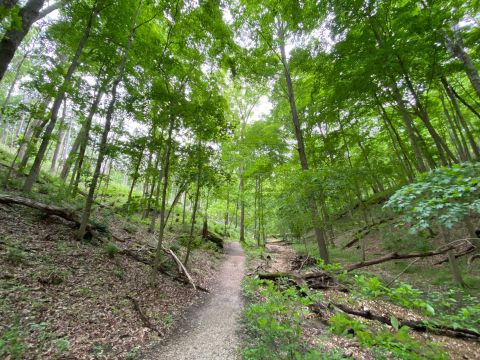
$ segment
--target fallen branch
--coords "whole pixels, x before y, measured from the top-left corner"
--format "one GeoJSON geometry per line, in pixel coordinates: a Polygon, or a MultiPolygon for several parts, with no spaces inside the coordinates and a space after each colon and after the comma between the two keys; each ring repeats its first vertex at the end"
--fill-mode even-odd
{"type": "Polygon", "coordinates": [[[447,252],[456,248],[456,246],[450,246],[442,248],[441,250],[430,251],[421,253],[414,253],[400,254],[396,252],[391,253],[379,258],[352,264],[345,266],[346,271],[352,271],[356,269],[378,264],[393,260],[405,259],[414,258],[421,258],[434,256],[447,253],[447,252]]]}
{"type": "MultiPolygon", "coordinates": [[[[171,249],[167,249],[168,253],[172,256],[179,267],[187,278],[190,283],[195,290],[196,290],[196,286],[192,278],[181,261],[178,258],[175,254],[171,249]]],[[[164,251],[166,250],[164,249],[163,249],[164,251]]]]}
{"type": "Polygon", "coordinates": [[[128,295],[125,297],[130,300],[132,303],[142,322],[145,327],[153,331],[162,338],[164,335],[161,331],[154,326],[142,311],[138,302],[136,299],[128,295]]]}
{"type": "MultiPolygon", "coordinates": [[[[418,332],[428,332],[437,335],[470,340],[480,342],[480,333],[466,329],[455,329],[450,327],[438,325],[436,326],[432,325],[428,325],[423,321],[404,320],[398,319],[399,327],[406,326],[418,332]]],[[[342,304],[332,304],[334,303],[328,305],[348,314],[365,318],[366,319],[377,321],[392,327],[391,318],[374,314],[369,310],[364,311],[360,310],[356,310],[342,304]]]]}
{"type": "MultiPolygon", "coordinates": [[[[455,254],[455,258],[459,258],[472,252],[475,251],[476,247],[472,245],[472,246],[469,247],[461,252],[457,254],[455,254]]],[[[445,263],[449,261],[448,257],[445,257],[445,258],[439,261],[434,263],[434,265],[439,265],[445,263]]]]}
{"type": "MultiPolygon", "coordinates": [[[[141,256],[140,252],[130,249],[123,249],[119,251],[119,254],[127,256],[134,260],[151,267],[155,266],[154,265],[153,258],[153,254],[148,254],[148,256],[141,256]]],[[[187,285],[193,285],[191,281],[187,279],[177,276],[162,268],[159,269],[159,272],[169,277],[173,280],[180,283],[187,285]]],[[[209,293],[209,290],[205,288],[195,284],[195,289],[204,292],[209,293]]]]}
{"type": "Polygon", "coordinates": [[[395,218],[391,217],[389,218],[383,219],[375,223],[367,225],[362,228],[358,230],[353,234],[354,238],[343,247],[343,249],[350,248],[362,238],[369,234],[373,229],[374,227],[382,224],[392,220],[395,218]]]}
{"type": "Polygon", "coordinates": [[[473,264],[472,263],[477,259],[480,259],[480,254],[475,254],[471,256],[470,256],[467,261],[467,263],[469,266],[473,264]]]}

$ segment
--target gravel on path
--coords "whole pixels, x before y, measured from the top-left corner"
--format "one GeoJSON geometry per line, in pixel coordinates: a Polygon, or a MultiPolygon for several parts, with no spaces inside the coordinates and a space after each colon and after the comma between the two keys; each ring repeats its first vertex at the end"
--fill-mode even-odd
{"type": "Polygon", "coordinates": [[[245,265],[245,258],[243,250],[238,243],[226,244],[227,257],[219,270],[219,278],[206,303],[191,313],[187,324],[164,343],[158,345],[144,358],[152,360],[156,359],[169,360],[233,360],[240,359],[237,349],[240,343],[241,313],[243,302],[241,292],[241,283],[244,275],[245,265]]]}

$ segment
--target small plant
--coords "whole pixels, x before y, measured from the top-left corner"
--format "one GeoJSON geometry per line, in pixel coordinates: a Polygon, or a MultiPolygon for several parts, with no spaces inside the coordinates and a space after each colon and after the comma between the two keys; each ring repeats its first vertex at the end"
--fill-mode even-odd
{"type": "Polygon", "coordinates": [[[243,359],[262,359],[266,360],[273,359],[322,359],[318,355],[319,353],[311,349],[304,343],[300,324],[308,312],[306,306],[312,303],[311,296],[301,297],[295,288],[289,287],[285,290],[270,281],[261,281],[257,279],[248,279],[244,281],[243,290],[244,294],[251,299],[260,298],[260,302],[255,302],[249,305],[244,311],[247,329],[250,335],[250,340],[248,344],[242,351],[243,359]]]}
{"type": "Polygon", "coordinates": [[[114,274],[118,279],[123,280],[125,275],[125,270],[120,267],[116,267],[113,272],[114,274]]]}
{"type": "Polygon", "coordinates": [[[134,234],[138,232],[138,227],[135,225],[131,223],[125,223],[123,227],[123,228],[126,232],[130,234],[134,234]]]}
{"type": "Polygon", "coordinates": [[[70,347],[70,343],[69,339],[65,337],[66,338],[61,338],[54,341],[56,347],[58,352],[61,354],[62,354],[66,353],[69,349],[70,347]]]}
{"type": "Polygon", "coordinates": [[[43,271],[37,275],[37,279],[41,284],[48,285],[59,285],[65,282],[67,278],[68,274],[67,272],[57,269],[53,267],[51,267],[43,271]]]}
{"type": "Polygon", "coordinates": [[[110,242],[106,242],[104,246],[104,251],[106,255],[110,258],[114,258],[117,253],[119,253],[120,249],[113,243],[109,241],[110,242]]]}
{"type": "Polygon", "coordinates": [[[337,271],[342,269],[342,265],[339,263],[325,264],[322,258],[316,258],[316,262],[318,267],[323,270],[328,271],[337,271]]]}
{"type": "Polygon", "coordinates": [[[8,247],[6,255],[6,260],[10,263],[14,265],[18,265],[24,261],[26,257],[26,253],[20,249],[19,249],[15,247],[8,247]]]}
{"type": "Polygon", "coordinates": [[[81,297],[90,298],[92,294],[92,290],[89,288],[83,287],[79,289],[78,292],[81,297]]]}
{"type": "Polygon", "coordinates": [[[0,357],[4,358],[19,359],[23,358],[25,351],[25,345],[22,338],[22,335],[17,324],[4,332],[0,337],[0,357]]]}

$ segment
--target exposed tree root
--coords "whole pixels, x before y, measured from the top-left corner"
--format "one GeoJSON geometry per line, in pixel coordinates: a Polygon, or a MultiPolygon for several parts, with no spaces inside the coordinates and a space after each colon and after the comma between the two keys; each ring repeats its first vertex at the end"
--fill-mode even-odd
{"type": "MultiPolygon", "coordinates": [[[[399,326],[407,326],[413,330],[420,332],[426,332],[438,335],[480,342],[480,334],[476,332],[466,329],[456,329],[444,326],[427,326],[424,321],[418,321],[398,319],[399,326]]],[[[363,318],[380,322],[387,325],[392,326],[391,318],[374,314],[370,311],[357,310],[342,304],[337,304],[331,303],[327,305],[317,303],[310,307],[311,311],[321,316],[324,320],[327,316],[327,310],[339,310],[345,313],[363,318]]]]}

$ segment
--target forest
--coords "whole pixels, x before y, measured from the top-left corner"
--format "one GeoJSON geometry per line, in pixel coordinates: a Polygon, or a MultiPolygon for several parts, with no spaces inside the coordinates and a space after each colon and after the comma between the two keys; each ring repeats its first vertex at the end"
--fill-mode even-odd
{"type": "Polygon", "coordinates": [[[0,359],[479,359],[480,343],[480,0],[0,0],[0,359]]]}

